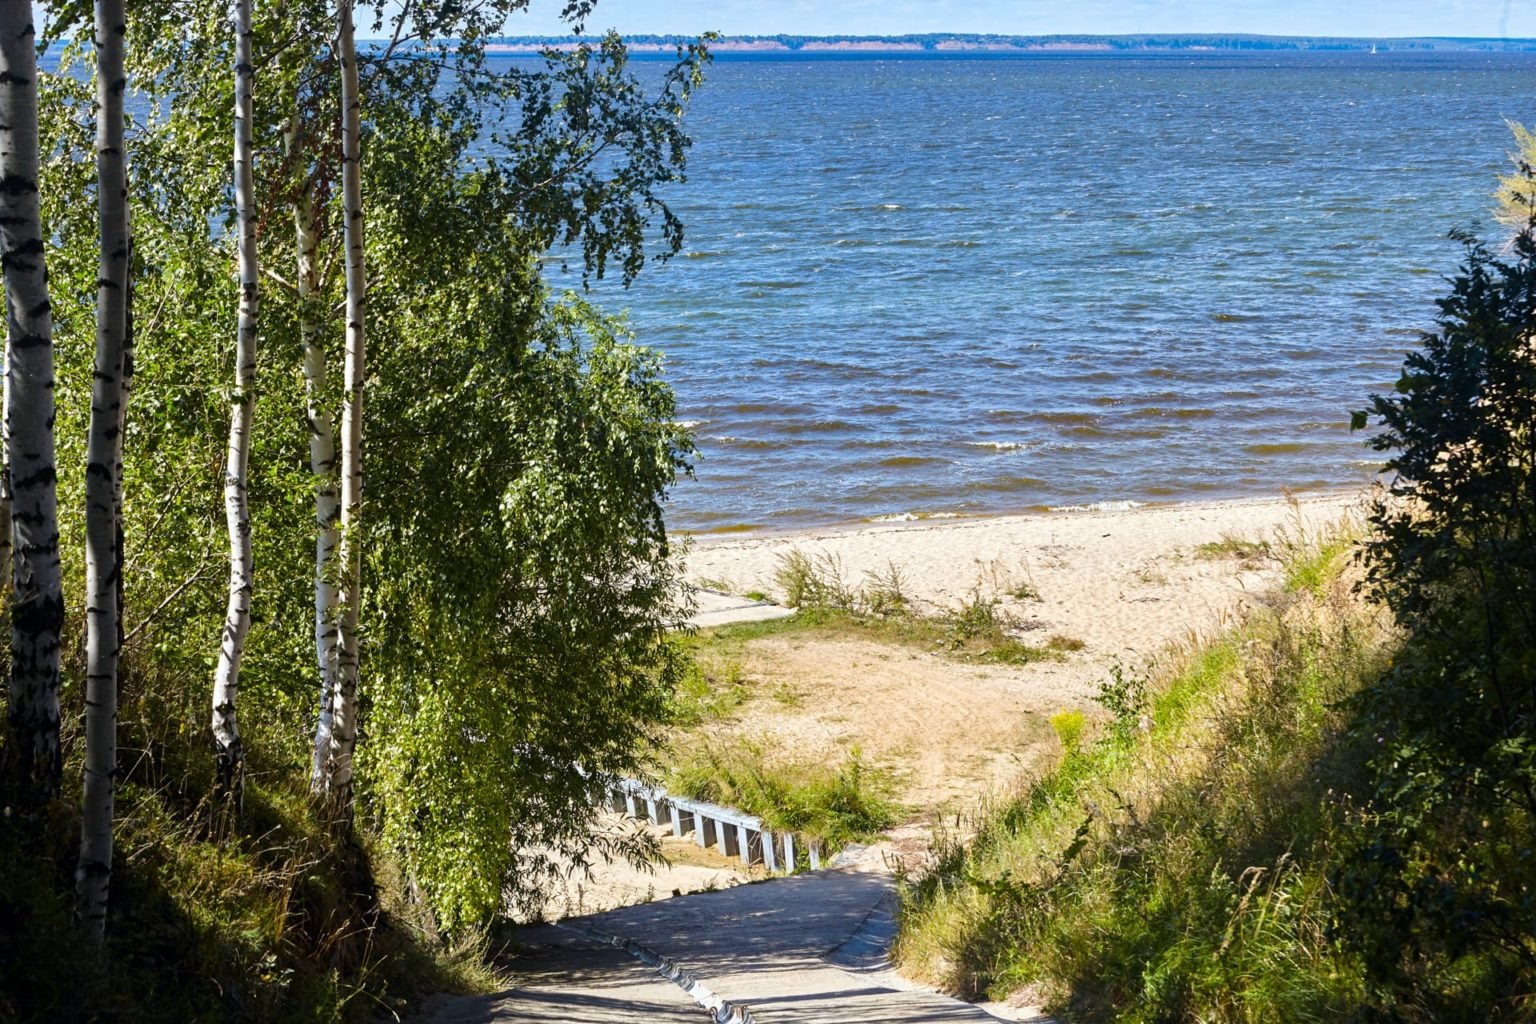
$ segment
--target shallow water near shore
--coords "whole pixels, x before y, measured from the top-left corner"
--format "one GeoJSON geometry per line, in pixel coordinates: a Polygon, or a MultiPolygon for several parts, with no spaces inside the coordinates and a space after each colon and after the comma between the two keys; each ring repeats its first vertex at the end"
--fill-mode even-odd
{"type": "Polygon", "coordinates": [[[665,351],[682,418],[696,427],[701,453],[696,479],[680,482],[667,506],[670,525],[687,530],[785,529],[885,518],[978,514],[1112,502],[1166,502],[1349,487],[1372,477],[1378,461],[1346,424],[1370,391],[1388,389],[1461,257],[1446,231],[1478,222],[1492,235],[1491,196],[1510,145],[1505,119],[1532,119],[1529,91],[1536,55],[1467,53],[1266,53],[942,59],[725,59],[716,64],[691,116],[691,180],[668,194],[688,229],[686,252],[667,266],[649,268],[627,293],[608,281],[593,290],[606,309],[628,308],[640,341],[665,351]]]}

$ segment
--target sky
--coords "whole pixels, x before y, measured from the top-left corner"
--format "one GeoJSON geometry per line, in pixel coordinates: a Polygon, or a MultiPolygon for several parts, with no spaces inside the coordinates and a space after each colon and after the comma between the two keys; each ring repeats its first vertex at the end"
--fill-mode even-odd
{"type": "MultiPolygon", "coordinates": [[[[1458,36],[1536,38],[1536,0],[1179,0],[1173,3],[1156,0],[599,0],[588,31],[615,28],[624,33],[693,34],[712,29],[728,34],[876,35],[949,32],[1033,35],[1054,34],[1220,33],[1361,37],[1458,36]]],[[[564,34],[565,29],[558,17],[561,0],[530,0],[529,11],[510,17],[504,29],[508,35],[564,34]]]]}

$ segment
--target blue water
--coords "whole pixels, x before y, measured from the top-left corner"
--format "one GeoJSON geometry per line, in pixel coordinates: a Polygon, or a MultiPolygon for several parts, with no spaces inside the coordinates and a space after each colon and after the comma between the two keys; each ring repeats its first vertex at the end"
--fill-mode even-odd
{"type": "Polygon", "coordinates": [[[687,227],[686,256],[647,270],[628,292],[604,282],[595,293],[608,309],[628,308],[640,340],[665,352],[683,418],[695,423],[702,458],[668,505],[674,529],[792,528],[892,517],[990,513],[1104,502],[1161,502],[1348,486],[1374,475],[1372,455],[1347,428],[1348,411],[1391,383],[1461,254],[1445,232],[1477,222],[1493,233],[1491,194],[1511,144],[1505,119],[1535,120],[1536,55],[1358,53],[921,59],[755,59],[718,62],[691,115],[691,180],[668,194],[687,227]]]}

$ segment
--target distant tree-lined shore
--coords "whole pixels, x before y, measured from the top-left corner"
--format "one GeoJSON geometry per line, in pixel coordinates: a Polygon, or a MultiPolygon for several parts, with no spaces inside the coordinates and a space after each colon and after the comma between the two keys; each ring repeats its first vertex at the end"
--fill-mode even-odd
{"type": "MultiPolygon", "coordinates": [[[[1536,51],[1536,39],[1424,37],[1393,38],[1268,36],[1247,34],[1025,35],[938,33],[882,36],[726,35],[711,46],[716,53],[831,52],[885,52],[896,53],[1088,51],[1092,52],[1315,51],[1536,51]]],[[[574,45],[578,40],[571,36],[507,36],[495,40],[490,49],[506,52],[520,52],[574,45]]],[[[626,37],[626,43],[633,52],[670,51],[691,38],[679,35],[636,34],[626,37]]]]}

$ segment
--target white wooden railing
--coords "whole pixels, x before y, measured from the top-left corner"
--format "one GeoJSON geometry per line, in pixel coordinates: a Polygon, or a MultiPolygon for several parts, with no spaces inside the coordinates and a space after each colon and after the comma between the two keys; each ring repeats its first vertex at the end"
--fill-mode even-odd
{"type": "Polygon", "coordinates": [[[819,841],[797,836],[794,832],[770,830],[761,819],[730,808],[668,794],[664,789],[629,779],[620,779],[608,794],[608,806],[614,811],[661,826],[670,825],[673,835],[679,837],[691,831],[700,848],[717,847],[723,856],[739,857],[743,866],[762,863],[770,873],[793,873],[796,869],[797,844],[806,851],[810,868],[815,871],[821,867],[821,847],[819,841]]]}

